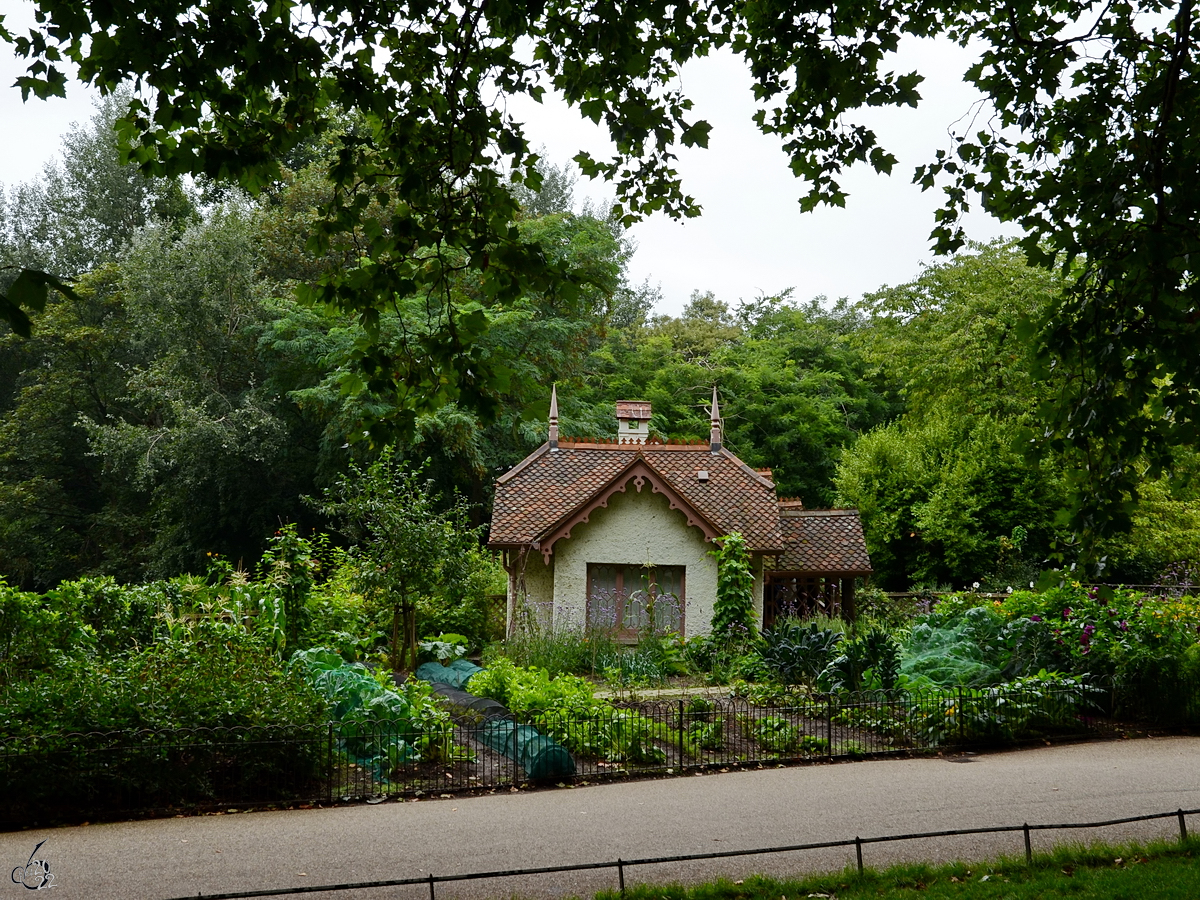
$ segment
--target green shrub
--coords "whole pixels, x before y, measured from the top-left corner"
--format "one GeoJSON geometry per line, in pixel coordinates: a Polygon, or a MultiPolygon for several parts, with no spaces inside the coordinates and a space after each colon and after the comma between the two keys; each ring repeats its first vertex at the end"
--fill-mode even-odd
{"type": "Polygon", "coordinates": [[[892,690],[896,687],[900,664],[900,652],[896,641],[884,631],[877,629],[842,643],[839,655],[832,659],[818,677],[817,682],[822,690],[833,692],[850,692],[868,689],[892,690]]]}
{"type": "Polygon", "coordinates": [[[770,629],[763,631],[761,657],[764,664],[775,678],[788,685],[811,684],[833,659],[837,648],[843,637],[836,631],[821,629],[817,623],[788,618],[779,621],[770,629]]]}
{"type": "Polygon", "coordinates": [[[269,649],[253,636],[220,622],[197,622],[187,640],[165,639],[141,651],[106,660],[82,655],[60,657],[56,668],[7,685],[3,694],[3,729],[8,735],[179,728],[205,728],[269,725],[314,725],[325,721],[326,706],[304,680],[286,671],[269,649]]]}

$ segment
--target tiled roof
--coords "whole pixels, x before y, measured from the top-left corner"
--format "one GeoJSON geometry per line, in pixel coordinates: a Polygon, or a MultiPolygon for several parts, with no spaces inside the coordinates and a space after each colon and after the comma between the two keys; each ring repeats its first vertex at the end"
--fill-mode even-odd
{"type": "Polygon", "coordinates": [[[807,510],[795,508],[788,504],[781,504],[780,521],[785,549],[772,568],[776,571],[794,571],[865,574],[872,570],[857,509],[807,510]]]}
{"type": "Polygon", "coordinates": [[[704,444],[649,444],[634,445],[562,441],[554,451],[545,444],[498,480],[489,540],[493,546],[532,545],[583,508],[638,459],[721,534],[739,531],[752,550],[778,551],[782,546],[774,484],[723,448],[714,453],[704,444]]]}

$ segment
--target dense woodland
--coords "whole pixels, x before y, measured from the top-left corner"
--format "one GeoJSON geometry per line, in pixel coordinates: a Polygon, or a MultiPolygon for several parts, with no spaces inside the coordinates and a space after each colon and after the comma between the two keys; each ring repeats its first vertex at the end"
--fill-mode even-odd
{"type": "MultiPolygon", "coordinates": [[[[572,290],[527,291],[506,303],[476,305],[488,326],[471,351],[495,377],[470,406],[447,402],[425,411],[362,375],[362,355],[373,351],[360,320],[335,306],[297,301],[295,288],[332,269],[368,269],[352,234],[321,249],[309,232],[325,193],[326,146],[315,139],[284,162],[283,175],[252,199],[217,182],[147,177],[120,163],[111,125],[124,108],[118,93],[64,139],[61,155],[37,181],[0,191],[0,263],[75,276],[77,298],[54,296],[26,339],[0,325],[0,576],[17,588],[40,591],[85,575],[109,575],[128,583],[205,570],[216,557],[252,571],[282,525],[350,541],[327,499],[354,467],[370,465],[392,443],[396,462],[422,470],[444,508],[466,503],[465,527],[486,524],[493,480],[544,440],[550,387],[557,383],[564,434],[614,437],[613,400],[638,397],[654,403],[653,431],[676,439],[706,438],[710,389],[720,389],[726,444],[751,465],[773,469],[780,496],[798,496],[809,506],[849,505],[861,509],[879,587],[1026,585],[1054,557],[1070,564],[1077,545],[1063,510],[1077,458],[1042,440],[1045,409],[1062,389],[1050,371],[1037,378],[1028,325],[1059,300],[1064,284],[1053,271],[1029,267],[1015,245],[974,246],[860,300],[805,298],[788,285],[772,296],[721,298],[698,290],[678,317],[657,313],[654,287],[629,283],[625,264],[636,249],[607,205],[579,201],[571,172],[542,162],[539,190],[514,184],[521,238],[577,274],[572,290]]],[[[1101,580],[1147,583],[1200,562],[1200,455],[1179,446],[1164,473],[1142,479],[1130,533],[1107,539],[1101,580]]],[[[423,347],[421,294],[396,300],[376,324],[385,344],[423,347]]],[[[485,288],[465,264],[450,276],[456,304],[468,309],[485,288]]]]}

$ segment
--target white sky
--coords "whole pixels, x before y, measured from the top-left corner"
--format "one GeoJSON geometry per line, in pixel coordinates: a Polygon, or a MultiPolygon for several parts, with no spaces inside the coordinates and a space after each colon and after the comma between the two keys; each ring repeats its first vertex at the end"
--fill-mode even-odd
{"type": "MultiPolygon", "coordinates": [[[[909,281],[919,273],[921,263],[933,261],[928,236],[941,192],[922,192],[910,183],[913,168],[949,146],[948,129],[970,114],[975,96],[960,79],[971,57],[950,43],[916,42],[901,49],[900,71],[916,67],[928,77],[919,89],[925,98],[917,110],[872,110],[862,118],[900,160],[891,177],[876,176],[862,167],[843,173],[842,185],[850,193],[845,210],[825,208],[802,215],[797,202],[803,187],[791,174],[779,140],[761,135],[751,120],[754,107],[747,69],[731,54],[717,54],[684,68],[682,85],[695,102],[694,117],[707,119],[713,127],[708,150],[681,149],[677,166],[686,190],[704,207],[703,217],[678,223],[658,214],[632,228],[638,249],[631,263],[632,279],[661,285],[664,299],[659,311],[677,314],[693,290],[710,290],[727,303],[792,287],[801,302],[819,295],[854,298],[885,285],[909,281]]],[[[91,118],[91,95],[79,85],[69,85],[67,98],[22,103],[19,90],[10,86],[24,68],[6,44],[0,44],[0,183],[8,187],[37,177],[44,163],[58,152],[60,138],[72,122],[91,118]]],[[[549,160],[561,164],[584,148],[600,159],[608,155],[603,134],[564,104],[548,97],[542,105],[519,99],[509,108],[526,121],[532,145],[545,145],[549,160]]],[[[968,236],[981,241],[1012,231],[980,213],[967,219],[968,236]]],[[[27,0],[2,0],[9,30],[29,28],[33,20],[27,0]]],[[[580,180],[576,196],[610,197],[608,185],[580,180]]]]}

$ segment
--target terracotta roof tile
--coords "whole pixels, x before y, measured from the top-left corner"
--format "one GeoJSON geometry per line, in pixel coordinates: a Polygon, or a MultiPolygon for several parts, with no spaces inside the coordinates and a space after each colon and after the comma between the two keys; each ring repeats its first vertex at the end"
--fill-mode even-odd
{"type": "Polygon", "coordinates": [[[777,559],[773,570],[839,573],[870,573],[872,569],[866,547],[858,511],[852,509],[806,510],[780,505],[780,521],[785,549],[777,559]]]}
{"type": "Polygon", "coordinates": [[[657,475],[721,533],[741,532],[752,550],[774,551],[782,547],[774,484],[724,448],[713,454],[706,446],[647,443],[643,445],[582,444],[563,440],[556,451],[544,446],[498,480],[489,540],[495,546],[531,545],[582,506],[640,457],[657,475]],[[701,471],[709,473],[706,482],[697,477],[701,471]]]}

